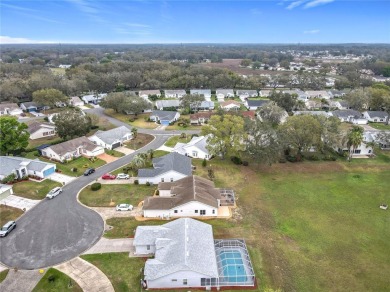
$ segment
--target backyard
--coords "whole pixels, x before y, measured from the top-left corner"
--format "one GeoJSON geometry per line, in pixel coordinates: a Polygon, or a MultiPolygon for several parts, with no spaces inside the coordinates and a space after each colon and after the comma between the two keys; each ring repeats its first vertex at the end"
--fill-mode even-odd
{"type": "MultiPolygon", "coordinates": [[[[228,160],[213,159],[209,164],[215,173],[215,182],[217,187],[233,188],[236,192],[238,206],[231,220],[218,220],[219,224],[215,224],[214,220],[205,221],[213,225],[215,238],[245,238],[258,280],[260,291],[270,288],[288,291],[386,291],[390,283],[388,272],[390,268],[390,220],[388,212],[380,209],[379,205],[383,203],[390,204],[390,153],[379,152],[376,159],[353,159],[350,163],[345,161],[325,162],[279,163],[271,166],[251,165],[247,167],[234,165],[228,160]]],[[[133,219],[123,218],[112,218],[106,223],[114,227],[104,235],[109,238],[133,236],[136,225],[161,224],[167,221],[148,221],[138,222],[133,219]]],[[[197,166],[196,174],[207,177],[207,168],[201,167],[201,161],[194,160],[193,164],[197,166]]]]}
{"type": "Polygon", "coordinates": [[[107,109],[103,112],[107,115],[117,119],[130,125],[138,128],[149,129],[155,129],[158,125],[154,122],[150,122],[145,120],[149,118],[150,114],[146,113],[144,114],[140,114],[136,116],[134,115],[128,115],[121,113],[117,113],[113,110],[111,109],[107,109]]]}
{"type": "Polygon", "coordinates": [[[15,195],[26,198],[30,199],[39,200],[44,199],[48,192],[55,187],[60,186],[61,186],[61,184],[57,182],[53,181],[49,179],[47,179],[40,182],[30,181],[22,181],[17,183],[13,185],[13,190],[15,195]]]}
{"type": "Polygon", "coordinates": [[[0,205],[0,227],[1,227],[6,223],[9,221],[14,221],[18,218],[23,214],[23,211],[20,209],[4,205],[0,205]]]}
{"type": "Polygon", "coordinates": [[[91,207],[111,207],[116,205],[120,203],[126,203],[131,205],[136,206],[143,200],[145,196],[153,196],[156,187],[149,186],[129,184],[102,184],[101,190],[93,191],[91,190],[90,185],[83,189],[79,196],[79,200],[84,204],[91,207]]]}

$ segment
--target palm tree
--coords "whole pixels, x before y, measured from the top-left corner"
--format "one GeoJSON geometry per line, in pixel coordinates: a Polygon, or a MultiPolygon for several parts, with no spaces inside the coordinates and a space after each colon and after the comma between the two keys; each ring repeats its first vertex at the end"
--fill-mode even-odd
{"type": "Polygon", "coordinates": [[[362,127],[354,125],[350,130],[347,136],[347,146],[349,149],[349,162],[352,158],[352,155],[359,146],[360,146],[364,139],[363,135],[364,131],[364,130],[362,127]]]}
{"type": "Polygon", "coordinates": [[[138,129],[134,127],[132,127],[131,131],[133,135],[133,138],[136,138],[137,137],[138,129]]]}
{"type": "Polygon", "coordinates": [[[142,156],[138,154],[139,155],[135,155],[131,163],[138,169],[144,166],[146,161],[145,160],[142,156]]]}
{"type": "Polygon", "coordinates": [[[147,151],[148,157],[149,155],[148,159],[152,160],[154,156],[154,149],[150,149],[147,151]]]}

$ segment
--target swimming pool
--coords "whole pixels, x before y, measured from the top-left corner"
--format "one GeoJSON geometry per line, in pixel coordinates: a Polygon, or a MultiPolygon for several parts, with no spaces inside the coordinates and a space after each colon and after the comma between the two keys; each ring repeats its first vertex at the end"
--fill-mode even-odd
{"type": "Polygon", "coordinates": [[[228,251],[220,251],[219,255],[223,269],[224,281],[234,283],[241,283],[247,281],[247,277],[241,253],[237,250],[230,250],[228,251]]]}

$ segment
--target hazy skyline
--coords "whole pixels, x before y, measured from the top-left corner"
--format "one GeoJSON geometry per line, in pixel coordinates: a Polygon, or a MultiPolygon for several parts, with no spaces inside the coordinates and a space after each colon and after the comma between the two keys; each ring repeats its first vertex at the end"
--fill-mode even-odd
{"type": "Polygon", "coordinates": [[[14,1],[3,0],[0,5],[1,13],[1,43],[157,43],[390,43],[390,1],[293,0],[259,1],[109,1],[64,0],[60,1],[14,1]]]}

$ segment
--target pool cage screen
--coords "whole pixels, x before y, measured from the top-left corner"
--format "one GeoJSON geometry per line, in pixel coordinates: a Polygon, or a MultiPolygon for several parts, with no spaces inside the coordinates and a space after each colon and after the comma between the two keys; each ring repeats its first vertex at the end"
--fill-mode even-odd
{"type": "Polygon", "coordinates": [[[254,286],[255,282],[255,275],[244,239],[225,239],[223,240],[214,240],[219,277],[218,282],[219,286],[254,286]]]}

